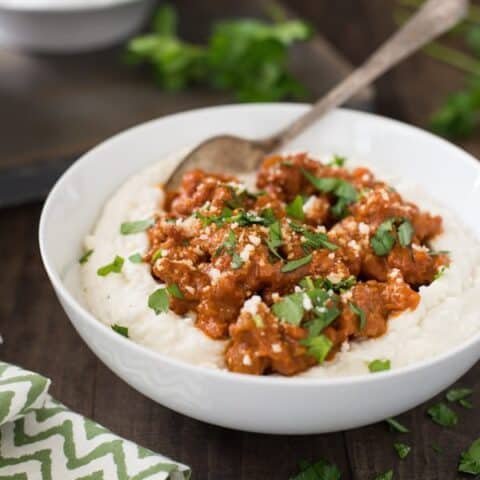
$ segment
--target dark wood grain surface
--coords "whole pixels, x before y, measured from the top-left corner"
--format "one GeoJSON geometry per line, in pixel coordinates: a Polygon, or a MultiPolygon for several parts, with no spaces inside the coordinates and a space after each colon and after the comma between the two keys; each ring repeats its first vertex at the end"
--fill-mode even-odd
{"type": "MultiPolygon", "coordinates": [[[[463,478],[455,472],[459,455],[480,433],[480,364],[473,368],[458,384],[475,388],[473,399],[476,408],[472,410],[459,409],[460,421],[456,428],[449,430],[441,428],[427,419],[425,410],[434,400],[402,415],[401,419],[412,431],[408,434],[391,433],[383,423],[336,434],[290,437],[251,434],[227,430],[202,423],[172,412],[137,393],[114,375],[89,351],[72,328],[56,299],[41,265],[37,244],[37,228],[41,204],[0,210],[0,251],[2,255],[0,282],[0,330],[5,342],[0,348],[0,358],[46,374],[53,380],[52,393],[60,400],[76,410],[93,418],[119,434],[190,465],[196,480],[284,480],[294,473],[298,460],[324,458],[335,463],[343,470],[343,480],[371,480],[378,474],[392,467],[395,471],[395,480],[451,480],[463,478]],[[403,441],[413,446],[412,454],[402,462],[396,457],[392,445],[396,441],[403,441]],[[433,450],[432,443],[441,446],[444,451],[441,455],[433,450]]],[[[354,63],[360,62],[374,46],[380,43],[393,28],[390,18],[391,1],[383,0],[290,0],[291,6],[308,18],[354,63]]],[[[455,72],[418,54],[378,82],[378,99],[377,108],[380,113],[420,125],[424,124],[431,108],[438,104],[443,95],[460,84],[461,79],[455,72]]],[[[464,145],[474,153],[480,153],[480,140],[477,136],[464,145]]],[[[208,103],[208,98],[202,97],[201,101],[208,103]]],[[[191,1],[192,9],[197,2],[191,1]]]]}

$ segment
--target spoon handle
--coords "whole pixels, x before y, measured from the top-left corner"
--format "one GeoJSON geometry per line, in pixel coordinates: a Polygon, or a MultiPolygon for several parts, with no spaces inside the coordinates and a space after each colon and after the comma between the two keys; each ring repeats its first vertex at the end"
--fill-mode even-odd
{"type": "Polygon", "coordinates": [[[355,93],[372,82],[403,59],[433,39],[451,28],[467,14],[469,4],[469,0],[428,0],[416,14],[401,28],[381,46],[359,67],[340,83],[315,103],[309,111],[300,117],[285,129],[265,141],[276,148],[282,146],[300,134],[319,118],[334,108],[342,104],[355,93]]]}

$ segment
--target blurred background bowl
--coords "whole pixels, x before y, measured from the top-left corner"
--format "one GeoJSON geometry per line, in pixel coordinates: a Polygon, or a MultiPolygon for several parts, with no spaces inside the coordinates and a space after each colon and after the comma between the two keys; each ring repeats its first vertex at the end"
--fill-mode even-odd
{"type": "Polygon", "coordinates": [[[140,29],[151,12],[155,4],[155,0],[108,0],[94,2],[90,0],[39,1],[15,0],[0,0],[0,46],[4,46],[41,53],[70,53],[87,51],[110,46],[120,42],[140,29]]]}

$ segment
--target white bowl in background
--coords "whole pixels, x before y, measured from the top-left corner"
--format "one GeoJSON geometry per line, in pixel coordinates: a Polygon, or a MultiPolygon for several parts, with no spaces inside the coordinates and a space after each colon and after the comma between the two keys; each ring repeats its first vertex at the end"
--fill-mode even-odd
{"type": "MultiPolygon", "coordinates": [[[[50,193],[41,216],[39,235],[42,258],[49,277],[64,309],[80,335],[99,358],[113,371],[134,388],[163,405],[189,416],[214,424],[248,431],[283,434],[308,434],[342,430],[361,426],[401,413],[427,400],[454,382],[480,359],[480,334],[461,345],[433,359],[390,371],[354,377],[316,379],[248,376],[191,365],[149,350],[123,337],[101,323],[86,308],[74,287],[64,281],[65,274],[79,259],[83,239],[92,229],[106,200],[132,174],[176,151],[218,133],[234,133],[254,138],[270,134],[284,126],[306,110],[307,106],[287,104],[259,104],[209,108],[172,115],[137,126],[111,138],[84,155],[62,176],[50,193]]],[[[448,204],[480,238],[480,220],[477,212],[480,201],[480,167],[473,157],[447,142],[417,128],[374,115],[341,109],[332,112],[294,141],[289,148],[331,152],[379,163],[396,174],[419,181],[435,199],[448,204]]]]}
{"type": "Polygon", "coordinates": [[[43,53],[68,53],[81,52],[111,46],[124,40],[139,30],[142,26],[155,5],[155,0],[105,0],[101,1],[83,0],[32,1],[24,0],[0,0],[0,46],[43,53]]]}

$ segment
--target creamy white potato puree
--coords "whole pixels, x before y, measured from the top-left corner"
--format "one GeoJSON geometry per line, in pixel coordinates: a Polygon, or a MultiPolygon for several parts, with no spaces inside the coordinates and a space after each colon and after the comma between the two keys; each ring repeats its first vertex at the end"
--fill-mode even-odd
{"type": "MultiPolygon", "coordinates": [[[[85,249],[93,249],[93,254],[81,268],[82,291],[88,308],[99,320],[108,325],[116,324],[127,327],[131,340],[161,353],[192,364],[224,369],[223,351],[227,342],[211,339],[194,326],[193,317],[182,318],[172,312],[156,314],[147,304],[148,297],[159,286],[150,273],[150,265],[131,263],[127,258],[134,253],[145,253],[148,247],[148,240],[145,232],[132,235],[121,235],[119,229],[121,223],[150,217],[161,208],[164,193],[158,186],[164,179],[166,162],[175,162],[175,157],[166,159],[130,178],[108,201],[91,235],[85,239],[85,249]],[[117,254],[126,260],[121,273],[99,276],[96,269],[111,262],[117,254]]],[[[467,228],[458,222],[449,210],[435,203],[417,186],[405,181],[396,181],[383,175],[405,198],[416,203],[423,209],[443,217],[444,233],[434,240],[433,248],[450,252],[451,266],[429,286],[420,288],[421,300],[417,310],[405,312],[389,321],[387,333],[379,338],[345,344],[334,360],[313,368],[299,375],[303,377],[336,377],[368,373],[368,363],[376,359],[389,359],[393,369],[436,356],[466,341],[480,332],[480,245],[467,228]]],[[[349,161],[347,165],[369,165],[365,161],[357,162],[349,161]]]]}

